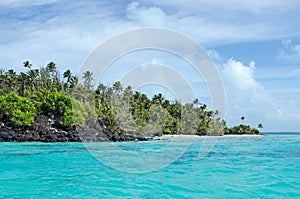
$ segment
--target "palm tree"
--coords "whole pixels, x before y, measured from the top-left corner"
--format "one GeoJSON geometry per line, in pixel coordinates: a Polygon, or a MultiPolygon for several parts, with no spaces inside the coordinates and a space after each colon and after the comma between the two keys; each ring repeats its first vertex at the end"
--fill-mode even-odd
{"type": "Polygon", "coordinates": [[[70,88],[73,88],[74,89],[78,87],[79,83],[79,78],[76,76],[72,76],[70,79],[70,88]]]}
{"type": "Polygon", "coordinates": [[[29,80],[29,86],[31,86],[33,90],[35,89],[36,85],[36,81],[39,75],[39,70],[37,69],[33,70],[29,70],[27,73],[29,80]]]}
{"type": "Polygon", "coordinates": [[[25,61],[24,63],[23,61],[23,65],[25,68],[29,68],[30,69],[32,65],[29,61],[25,61]]]}
{"type": "Polygon", "coordinates": [[[114,89],[116,93],[120,93],[122,90],[122,86],[120,82],[121,81],[116,81],[113,85],[113,89],[114,89]]]}
{"type": "Polygon", "coordinates": [[[57,68],[56,69],[56,64],[53,62],[49,62],[47,65],[46,70],[47,68],[47,72],[48,71],[51,73],[55,72],[57,68]]]}
{"type": "Polygon", "coordinates": [[[83,76],[84,82],[84,88],[88,90],[89,91],[92,89],[93,85],[93,73],[89,71],[85,71],[87,72],[84,72],[83,76]]]}
{"type": "Polygon", "coordinates": [[[193,102],[193,104],[196,108],[197,107],[200,105],[199,99],[196,98],[193,102]]]}
{"type": "Polygon", "coordinates": [[[67,70],[63,73],[63,77],[68,79],[67,80],[67,81],[65,85],[67,93],[69,91],[70,85],[69,84],[72,77],[72,73],[69,69],[67,70]]]}
{"type": "Polygon", "coordinates": [[[20,86],[19,95],[21,96],[25,96],[26,87],[29,81],[29,76],[25,73],[21,72],[18,77],[19,84],[22,86],[20,86]]]}
{"type": "Polygon", "coordinates": [[[263,128],[263,124],[261,123],[259,123],[258,126],[258,128],[262,129],[263,128]]]}
{"type": "Polygon", "coordinates": [[[51,74],[52,84],[51,86],[55,86],[56,88],[60,88],[59,81],[59,74],[57,70],[56,64],[53,62],[49,62],[46,68],[49,73],[51,74]]]}
{"type": "Polygon", "coordinates": [[[131,86],[127,86],[124,91],[124,99],[125,99],[129,102],[132,98],[133,94],[132,87],[131,86]]]}
{"type": "Polygon", "coordinates": [[[165,100],[162,94],[160,93],[158,94],[153,96],[152,101],[152,103],[156,103],[160,105],[162,105],[164,100],[165,100]]]}
{"type": "Polygon", "coordinates": [[[67,70],[63,73],[63,77],[66,78],[67,78],[67,82],[69,82],[71,77],[72,77],[72,73],[69,69],[67,70]]]}
{"type": "Polygon", "coordinates": [[[245,117],[243,115],[241,118],[242,123],[245,119],[245,117]]]}
{"type": "Polygon", "coordinates": [[[39,87],[43,89],[43,88],[45,89],[49,89],[51,88],[51,84],[50,73],[47,68],[41,67],[39,73],[39,80],[38,78],[39,87]]]}

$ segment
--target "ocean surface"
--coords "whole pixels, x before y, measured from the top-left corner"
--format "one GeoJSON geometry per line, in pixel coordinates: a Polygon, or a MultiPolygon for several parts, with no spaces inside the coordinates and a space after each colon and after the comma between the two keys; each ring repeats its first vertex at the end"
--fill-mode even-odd
{"type": "Polygon", "coordinates": [[[147,142],[101,143],[0,143],[0,198],[300,198],[300,134],[267,134],[263,136],[226,136],[215,139],[203,137],[191,140],[187,138],[180,141],[169,138],[147,142]]]}

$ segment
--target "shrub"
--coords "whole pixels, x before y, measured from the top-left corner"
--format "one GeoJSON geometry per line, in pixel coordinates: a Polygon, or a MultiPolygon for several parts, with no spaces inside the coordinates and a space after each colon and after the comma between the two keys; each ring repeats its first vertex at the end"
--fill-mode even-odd
{"type": "Polygon", "coordinates": [[[19,126],[31,126],[34,121],[34,119],[36,115],[36,110],[33,103],[31,102],[26,98],[18,96],[16,93],[11,93],[3,97],[2,95],[0,98],[0,110],[1,114],[0,116],[2,121],[10,121],[19,126]]]}
{"type": "Polygon", "coordinates": [[[82,104],[76,100],[69,97],[64,93],[60,92],[53,92],[48,95],[43,101],[41,105],[41,112],[46,115],[51,114],[53,114],[55,118],[57,123],[62,126],[69,127],[73,126],[74,124],[78,124],[84,122],[85,118],[84,117],[85,112],[84,108],[82,104]]]}

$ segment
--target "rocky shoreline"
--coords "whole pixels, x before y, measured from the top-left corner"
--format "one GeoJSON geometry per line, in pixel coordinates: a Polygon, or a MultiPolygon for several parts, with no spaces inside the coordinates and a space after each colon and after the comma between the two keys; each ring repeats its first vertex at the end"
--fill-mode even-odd
{"type": "Polygon", "coordinates": [[[85,124],[71,128],[61,128],[53,127],[49,121],[52,120],[48,117],[43,115],[39,115],[36,119],[32,126],[28,127],[19,127],[12,124],[8,124],[0,123],[0,142],[106,142],[113,141],[111,142],[124,141],[145,141],[150,140],[156,135],[150,136],[146,136],[133,132],[124,132],[118,129],[111,129],[107,128],[103,125],[101,121],[97,120],[96,121],[90,120],[86,121],[85,124]]]}

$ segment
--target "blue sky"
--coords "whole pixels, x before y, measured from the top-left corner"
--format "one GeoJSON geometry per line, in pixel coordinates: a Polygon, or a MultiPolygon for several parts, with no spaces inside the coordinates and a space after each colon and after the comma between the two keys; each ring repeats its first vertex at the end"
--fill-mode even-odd
{"type": "MultiPolygon", "coordinates": [[[[177,31],[186,35],[194,40],[202,46],[216,64],[223,80],[226,93],[226,118],[229,126],[240,123],[240,117],[245,116],[245,123],[255,126],[259,123],[264,123],[264,131],[300,131],[300,14],[300,2],[289,0],[271,0],[249,1],[229,0],[225,1],[217,0],[210,1],[200,0],[188,0],[184,1],[168,0],[156,0],[124,1],[120,0],[104,1],[82,0],[75,1],[67,0],[0,0],[0,52],[1,56],[0,67],[6,69],[12,68],[21,71],[23,61],[30,60],[35,67],[44,66],[50,61],[55,61],[61,71],[70,68],[76,72],[92,50],[108,38],[125,31],[145,27],[153,27],[166,28],[177,31]]],[[[135,63],[144,64],[151,62],[157,62],[169,65],[184,64],[175,58],[154,52],[144,52],[143,56],[137,55],[140,61],[135,63]]],[[[198,97],[204,102],[209,104],[209,95],[202,80],[193,78],[193,74],[185,70],[186,76],[191,79],[191,84],[204,90],[198,97]]],[[[111,75],[111,80],[115,80],[119,75],[111,75]]],[[[108,74],[106,82],[110,79],[108,74]]]]}

